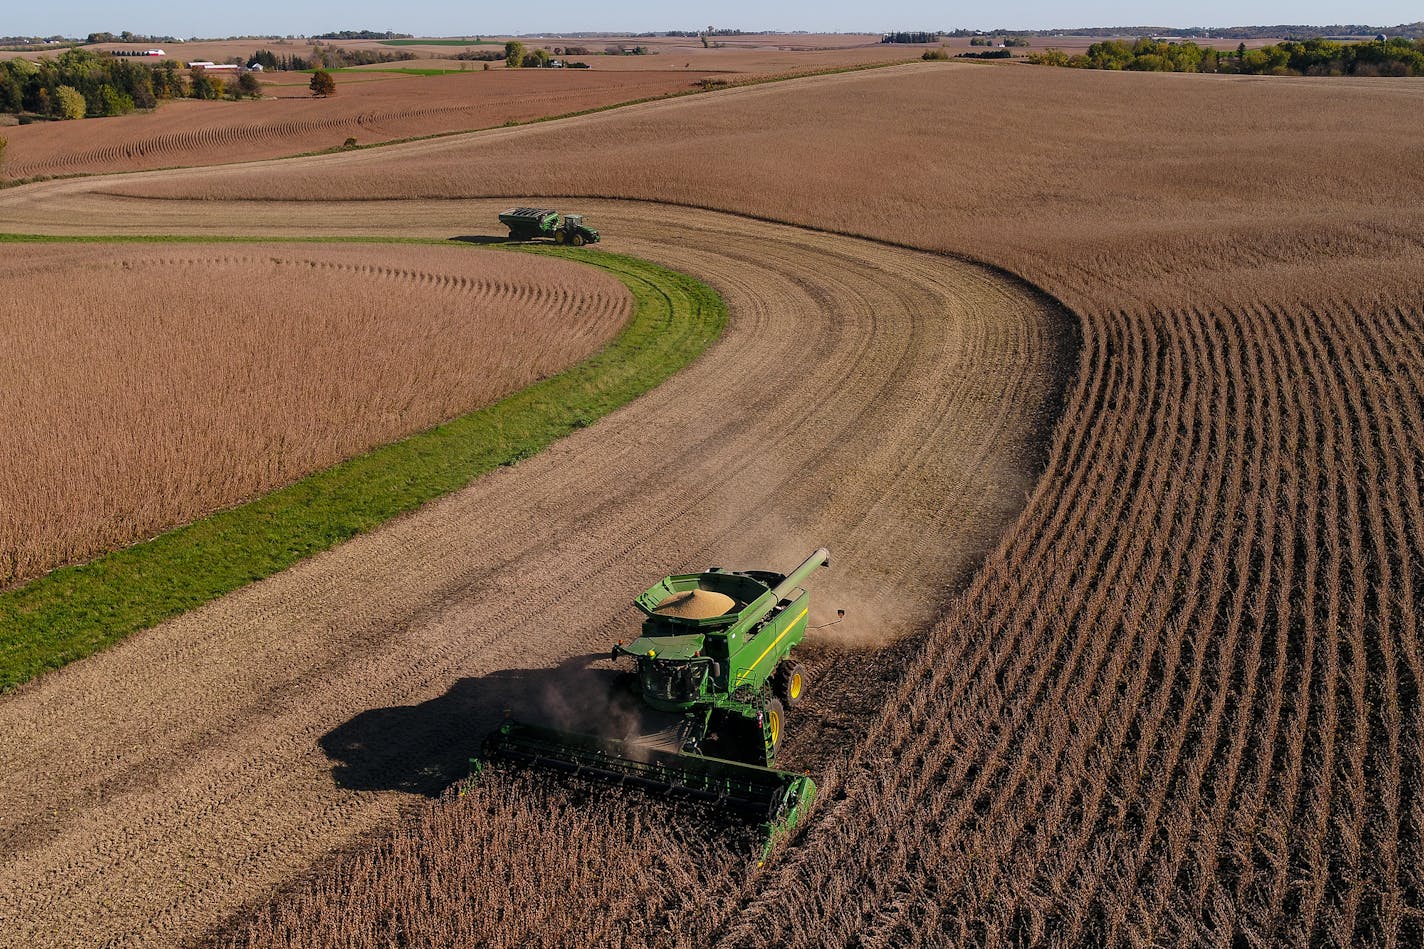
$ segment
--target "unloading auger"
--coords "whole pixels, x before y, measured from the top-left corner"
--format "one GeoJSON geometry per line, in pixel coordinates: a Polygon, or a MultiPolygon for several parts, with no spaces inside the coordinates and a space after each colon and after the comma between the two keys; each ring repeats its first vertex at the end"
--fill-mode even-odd
{"type": "Polygon", "coordinates": [[[613,734],[564,731],[540,725],[508,721],[486,739],[484,759],[517,762],[711,802],[761,822],[767,835],[767,848],[805,817],[817,790],[811,777],[775,768],[788,712],[803,700],[808,680],[802,665],[788,655],[805,635],[810,599],[800,585],[819,567],[829,565],[829,550],[820,548],[788,575],[756,570],[738,572],[714,567],[699,573],[665,577],[635,599],[645,618],[638,639],[612,647],[611,656],[634,659],[637,691],[645,712],[633,726],[620,722],[613,734]]]}

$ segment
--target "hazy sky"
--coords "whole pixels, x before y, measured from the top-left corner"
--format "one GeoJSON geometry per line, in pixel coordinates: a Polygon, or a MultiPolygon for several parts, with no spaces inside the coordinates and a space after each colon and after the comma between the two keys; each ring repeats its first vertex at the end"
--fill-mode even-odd
{"type": "Polygon", "coordinates": [[[525,0],[515,3],[462,4],[446,0],[409,0],[398,4],[373,0],[307,0],[240,0],[234,3],[174,3],[170,0],[130,0],[121,4],[96,0],[68,0],[62,4],[10,3],[0,20],[0,35],[84,35],[97,31],[148,33],[181,37],[256,34],[308,34],[347,29],[391,30],[426,35],[463,35],[595,30],[638,31],[716,27],[841,32],[932,29],[1046,28],[1103,25],[1207,26],[1211,25],[1364,23],[1390,26],[1424,17],[1419,3],[1363,0],[1348,2],[1245,0],[1241,2],[1141,2],[1021,0],[967,4],[932,3],[927,0],[794,0],[775,2],[688,3],[681,0],[525,0]]]}

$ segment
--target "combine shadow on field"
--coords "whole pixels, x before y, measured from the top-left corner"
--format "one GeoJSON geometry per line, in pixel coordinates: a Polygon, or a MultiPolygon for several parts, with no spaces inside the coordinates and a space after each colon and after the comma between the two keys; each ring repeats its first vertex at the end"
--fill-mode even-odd
{"type": "Polygon", "coordinates": [[[579,730],[595,722],[599,709],[615,699],[617,672],[607,665],[607,653],[576,656],[554,668],[503,670],[483,676],[457,680],[445,694],[419,705],[373,709],[363,712],[324,735],[318,744],[333,763],[332,776],[340,787],[355,790],[395,790],[433,797],[468,774],[470,757],[477,755],[485,736],[508,715],[520,720],[579,730]],[[597,660],[604,660],[605,668],[590,668],[597,660]]]}
{"type": "Polygon", "coordinates": [[[523,241],[516,241],[505,237],[486,235],[465,235],[450,237],[449,241],[484,245],[495,244],[515,244],[528,243],[523,241]]]}

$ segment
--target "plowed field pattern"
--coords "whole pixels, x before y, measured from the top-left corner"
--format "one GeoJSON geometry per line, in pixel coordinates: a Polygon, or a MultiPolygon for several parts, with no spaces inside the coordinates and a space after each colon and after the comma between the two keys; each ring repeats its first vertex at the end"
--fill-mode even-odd
{"type": "MultiPolygon", "coordinates": [[[[505,838],[471,817],[502,805],[497,791],[424,815],[429,838],[347,864],[347,881],[383,866],[468,868],[447,858],[528,847],[502,859],[536,881],[511,898],[496,889],[460,894],[411,869],[405,889],[316,884],[259,919],[255,942],[300,941],[338,919],[372,942],[389,941],[393,920],[416,920],[437,935],[508,918],[495,939],[744,945],[1088,944],[1415,945],[1424,942],[1424,656],[1419,617],[1424,595],[1424,211],[1420,85],[1409,81],[1149,76],[927,65],[646,106],[512,135],[502,132],[243,175],[230,171],[128,182],[104,196],[44,191],[5,200],[0,216],[81,228],[98,213],[117,228],[136,210],[161,206],[195,224],[201,207],[171,199],[266,198],[241,207],[276,217],[281,199],[406,198],[573,192],[697,204],[972,255],[1018,272],[1070,305],[1081,321],[1082,349],[1047,467],[1020,518],[915,650],[847,765],[833,769],[818,816],[794,846],[762,872],[731,872],[701,845],[688,855],[653,827],[656,849],[606,847],[608,822],[561,825],[562,851],[529,804],[526,838],[505,838]],[[600,854],[597,873],[643,883],[635,898],[613,903],[566,852],[600,854]],[[499,915],[534,892],[544,913],[499,915]]],[[[360,203],[367,220],[403,205],[360,203]]],[[[355,203],[331,226],[359,228],[355,203]]]]}
{"type": "Polygon", "coordinates": [[[467,247],[320,247],[285,245],[19,245],[8,245],[0,269],[0,379],[0,588],[150,536],[282,485],[356,454],[481,407],[587,357],[608,342],[626,321],[632,303],[625,287],[604,273],[556,260],[475,251],[467,247]],[[39,296],[37,288],[62,286],[65,292],[39,296]]]}
{"type": "Polygon", "coordinates": [[[692,203],[974,255],[1021,273],[1071,306],[1083,321],[1083,358],[1046,475],[1025,514],[936,634],[820,820],[769,874],[748,882],[732,927],[708,907],[734,897],[652,899],[642,923],[654,932],[668,905],[685,907],[675,931],[695,942],[825,944],[1181,942],[1410,945],[1424,941],[1424,728],[1420,604],[1424,599],[1424,297],[1424,178],[1418,173],[1420,85],[1406,81],[1260,80],[927,65],[753,90],[695,103],[655,104],[507,139],[495,135],[417,146],[383,163],[290,167],[256,182],[227,173],[126,185],[130,195],[304,197],[462,195],[558,190],[692,203]],[[554,146],[590,156],[571,179],[554,146]],[[1151,136],[1130,133],[1146,109],[1154,116],[1151,136]]]}
{"type": "MultiPolygon", "coordinates": [[[[701,563],[783,564],[824,542],[837,552],[820,608],[849,607],[853,617],[819,643],[822,657],[845,653],[854,641],[885,644],[923,628],[947,589],[963,583],[1030,490],[1056,402],[1069,321],[1042,298],[983,268],[934,255],[696,211],[665,221],[641,208],[589,204],[612,250],[633,252],[706,279],[726,297],[732,315],[727,333],[698,363],[652,394],[544,452],[369,535],[0,698],[0,944],[161,943],[199,935],[331,853],[389,825],[409,802],[449,785],[507,704],[536,701],[564,682],[564,672],[605,654],[610,634],[629,623],[629,594],[658,573],[701,563]]],[[[427,233],[458,234],[460,222],[492,221],[497,205],[461,203],[401,211],[427,233]]],[[[290,209],[252,208],[257,227],[293,227],[290,209]]],[[[874,697],[894,678],[889,669],[855,686],[874,697]]],[[[175,203],[164,223],[178,230],[191,207],[175,203]]],[[[303,213],[343,221],[347,207],[303,213]]],[[[379,232],[385,222],[356,211],[365,228],[379,232]]]]}

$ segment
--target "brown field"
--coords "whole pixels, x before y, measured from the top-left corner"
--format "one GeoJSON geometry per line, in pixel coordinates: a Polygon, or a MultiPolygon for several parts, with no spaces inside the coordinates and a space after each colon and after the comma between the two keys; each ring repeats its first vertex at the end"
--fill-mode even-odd
{"type": "Polygon", "coordinates": [[[5,129],[9,143],[0,173],[9,179],[239,162],[292,155],[338,147],[351,137],[361,144],[500,125],[690,89],[699,77],[683,71],[603,72],[568,70],[479,70],[479,64],[470,64],[471,73],[436,76],[337,73],[338,95],[318,100],[307,91],[310,75],[273,73],[264,80],[268,100],[233,102],[176,101],[148,113],[80,121],[39,123],[5,129]]]}
{"type": "MultiPolygon", "coordinates": [[[[537,805],[509,802],[503,780],[414,814],[403,834],[306,876],[292,891],[233,924],[239,943],[386,945],[401,931],[439,942],[472,933],[495,944],[941,945],[946,944],[1417,944],[1424,940],[1424,653],[1419,620],[1424,594],[1424,173],[1419,170],[1421,85],[1409,80],[1259,79],[927,64],[656,103],[561,123],[270,166],[39,186],[0,196],[4,227],[135,229],[134,213],[158,208],[175,227],[195,227],[217,201],[240,199],[248,227],[277,221],[292,200],[333,229],[455,227],[457,198],[540,193],[632,198],[750,213],[982,260],[1024,276],[1072,308],[1082,340],[1044,470],[1006,532],[929,481],[891,515],[877,499],[906,481],[813,430],[796,444],[849,470],[796,465],[797,490],[820,494],[810,528],[780,532],[748,517],[720,537],[755,546],[748,529],[843,547],[841,525],[884,546],[823,586],[857,591],[882,578],[913,607],[867,655],[844,643],[815,653],[823,703],[793,724],[830,740],[797,746],[822,777],[823,800],[808,829],[761,871],[732,861],[724,849],[600,809],[548,829],[547,814],[577,815],[575,791],[548,789],[537,805]],[[951,526],[983,528],[999,539],[971,577],[896,548],[907,539],[932,545],[951,526]],[[509,868],[515,886],[470,887],[482,867],[509,868]]],[[[198,658],[260,677],[262,657],[178,651],[170,673],[146,668],[142,657],[255,600],[320,614],[329,569],[344,578],[376,535],[59,674],[0,705],[7,724],[40,721],[7,749],[19,821],[41,812],[28,750],[56,717],[108,700],[100,681],[167,690],[198,658]],[[318,600],[284,599],[284,584],[318,600]]],[[[33,920],[75,919],[119,933],[141,910],[96,910],[106,898],[154,893],[151,857],[106,856],[173,793],[109,802],[92,816],[74,787],[0,874],[33,920]]],[[[540,680],[524,641],[472,652],[510,676],[450,686],[447,645],[426,626],[405,627],[418,649],[402,660],[429,697],[355,718],[334,744],[370,767],[418,767],[451,731],[476,732],[488,710],[540,680]],[[377,736],[402,750],[360,758],[377,736]]],[[[773,226],[668,209],[666,217],[720,222],[689,243],[661,244],[647,205],[626,213],[583,199],[641,252],[709,276],[739,311],[787,316],[747,273],[786,265],[791,255],[740,238],[773,226]]],[[[969,280],[958,260],[779,229],[804,254],[791,283],[813,298],[880,309],[914,274],[969,280]],[[893,257],[876,280],[847,265],[873,247],[893,257]]],[[[604,568],[593,585],[613,612],[641,579],[721,546],[648,531],[634,548],[620,533],[578,539],[604,568]]],[[[608,633],[562,596],[537,628],[572,655],[605,646],[608,633]]],[[[690,397],[711,358],[653,398],[667,409],[748,395],[722,378],[690,397]]],[[[234,877],[241,901],[298,869],[289,846],[234,877]]],[[[263,720],[243,736],[315,758],[316,733],[263,720]]],[[[574,439],[526,469],[554,485],[583,470],[574,439]]],[[[116,737],[52,738],[33,754],[68,762],[75,748],[106,761],[116,737]]],[[[436,611],[471,619],[496,604],[445,585],[436,611]]],[[[824,324],[805,315],[758,331],[756,352],[824,324]]],[[[662,504],[664,472],[634,465],[637,504],[662,504]]],[[[323,845],[341,842],[329,812],[311,808],[300,824],[323,845]]],[[[165,904],[190,923],[214,918],[206,897],[165,904]]],[[[859,391],[859,407],[900,416],[913,404],[859,391]]],[[[281,800],[334,791],[304,770],[281,800]]],[[[564,563],[549,549],[527,574],[562,582],[564,563]]],[[[533,497],[520,510],[553,512],[552,538],[576,521],[533,497]]],[[[766,433],[799,430],[759,416],[746,451],[766,433]]],[[[863,385],[882,368],[822,376],[863,385]]],[[[228,839],[212,828],[194,832],[219,853],[228,839]]],[[[895,379],[926,379],[926,369],[900,365],[895,379]]],[[[885,597],[867,598],[861,616],[879,616],[885,597]]],[[[972,324],[1001,310],[979,304],[972,324]]],[[[616,524],[600,510],[581,523],[616,524]]],[[[627,457],[615,442],[596,457],[627,457]]]]}
{"type": "MultiPolygon", "coordinates": [[[[860,642],[886,642],[922,627],[948,585],[962,585],[1030,490],[1060,385],[1067,316],[985,269],[923,253],[695,211],[664,221],[658,208],[585,202],[609,249],[645,256],[711,281],[726,297],[733,317],[724,337],[695,365],[648,396],[551,448],[399,521],[0,698],[0,915],[0,946],[94,942],[169,943],[199,934],[338,848],[355,845],[455,778],[506,705],[527,703],[606,650],[610,633],[627,622],[629,591],[660,570],[710,562],[783,563],[824,541],[838,550],[821,608],[848,607],[857,615],[821,641],[826,696],[848,693],[871,707],[897,677],[895,665],[847,681],[833,659],[860,642]]],[[[471,220],[491,222],[503,202],[409,203],[316,209],[320,218],[376,233],[396,229],[459,235],[471,220]]],[[[267,232],[308,230],[305,209],[253,204],[243,221],[267,232]]],[[[830,735],[865,727],[852,706],[831,704],[822,719],[830,735]]],[[[183,230],[179,204],[167,224],[183,230]]]]}
{"type": "MultiPolygon", "coordinates": [[[[262,78],[266,100],[255,102],[171,101],[148,113],[78,122],[44,122],[6,128],[7,147],[0,180],[224,164],[291,156],[335,148],[352,138],[361,145],[485,128],[691,90],[705,78],[738,79],[792,75],[828,69],[917,59],[920,48],[881,45],[873,37],[783,37],[789,44],[729,42],[725,48],[682,47],[683,39],[526,39],[526,45],[550,47],[573,43],[600,53],[609,43],[647,44],[655,53],[638,56],[587,55],[589,70],[506,70],[502,64],[448,60],[452,47],[387,47],[373,41],[338,42],[342,48],[414,52],[419,59],[353,68],[337,73],[338,94],[326,100],[310,96],[308,73],[268,72],[262,78]],[[402,68],[461,70],[461,75],[425,76],[392,73],[402,68]]],[[[227,41],[163,47],[173,57],[221,62],[265,48],[280,54],[308,55],[312,48],[308,42],[227,41]]],[[[126,49],[139,44],[108,44],[93,49],[126,49]]]]}
{"type": "Polygon", "coordinates": [[[174,247],[10,245],[0,266],[0,291],[9,302],[0,333],[0,493],[0,588],[141,539],[299,478],[342,459],[484,405],[586,357],[611,339],[630,312],[627,288],[600,272],[559,261],[453,248],[240,246],[224,245],[174,247]],[[551,307],[559,311],[557,332],[549,326],[551,307]],[[66,288],[36,297],[38,287],[66,288]]]}

